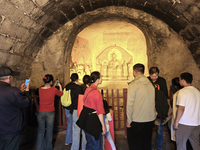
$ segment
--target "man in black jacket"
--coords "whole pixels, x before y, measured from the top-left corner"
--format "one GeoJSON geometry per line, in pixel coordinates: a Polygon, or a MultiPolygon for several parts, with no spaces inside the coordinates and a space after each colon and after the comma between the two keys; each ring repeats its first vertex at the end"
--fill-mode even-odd
{"type": "MultiPolygon", "coordinates": [[[[151,67],[149,70],[149,76],[148,78],[152,83],[156,89],[162,91],[166,97],[165,100],[167,100],[168,94],[167,86],[166,81],[165,79],[159,76],[159,69],[156,67],[151,67]]],[[[158,121],[160,125],[156,125],[157,129],[156,138],[156,149],[158,150],[162,150],[163,138],[164,125],[162,124],[161,123],[161,118],[160,120],[157,116],[156,120],[158,121]]]]}
{"type": "MultiPolygon", "coordinates": [[[[77,150],[79,149],[80,137],[80,133],[81,129],[76,125],[76,121],[77,121],[79,117],[77,114],[78,98],[79,94],[83,94],[83,90],[81,86],[79,85],[78,80],[79,78],[77,73],[72,73],[71,76],[71,82],[69,83],[65,86],[66,90],[71,90],[71,99],[72,103],[69,107],[65,107],[65,113],[67,120],[67,127],[66,134],[65,145],[72,143],[71,150],[77,150]]],[[[85,149],[86,143],[85,139],[82,139],[82,149],[85,149]]],[[[85,138],[85,135],[82,136],[85,138]]]]}
{"type": "Polygon", "coordinates": [[[30,101],[28,97],[23,94],[24,90],[28,91],[29,90],[29,86],[25,87],[23,82],[20,88],[20,91],[19,89],[15,87],[11,87],[11,84],[13,80],[13,76],[17,76],[21,73],[12,71],[9,67],[0,67],[0,149],[7,150],[19,150],[20,144],[20,134],[23,128],[24,123],[23,112],[23,108],[27,108],[30,104],[30,101]]]}

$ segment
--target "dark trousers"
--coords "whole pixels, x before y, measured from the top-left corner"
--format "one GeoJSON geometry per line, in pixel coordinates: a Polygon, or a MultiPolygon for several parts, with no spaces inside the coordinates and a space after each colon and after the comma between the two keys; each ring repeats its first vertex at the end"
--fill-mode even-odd
{"type": "Polygon", "coordinates": [[[144,123],[136,122],[131,122],[131,127],[129,128],[127,128],[127,137],[129,148],[129,150],[151,150],[151,145],[152,133],[154,122],[154,121],[150,122],[142,122],[144,123]]]}
{"type": "Polygon", "coordinates": [[[16,136],[11,139],[0,139],[0,150],[19,150],[20,146],[20,135],[18,135],[16,136]]]}

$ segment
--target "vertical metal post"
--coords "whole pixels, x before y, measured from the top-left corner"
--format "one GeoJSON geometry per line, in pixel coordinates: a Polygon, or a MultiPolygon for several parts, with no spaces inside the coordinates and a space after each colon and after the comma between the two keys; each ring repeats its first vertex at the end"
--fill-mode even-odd
{"type": "Polygon", "coordinates": [[[112,88],[112,105],[114,111],[114,93],[112,88]]]}
{"type": "Polygon", "coordinates": [[[109,97],[108,88],[106,91],[106,98],[109,106],[109,97]]]}
{"type": "Polygon", "coordinates": [[[67,119],[65,114],[65,110],[64,109],[64,114],[63,121],[64,119],[63,123],[64,121],[64,126],[67,127],[67,119]]]}
{"type": "Polygon", "coordinates": [[[118,112],[117,110],[118,116],[118,129],[121,129],[120,120],[120,112],[119,99],[119,90],[117,88],[117,108],[118,112]]]}
{"type": "Polygon", "coordinates": [[[125,132],[125,136],[127,136],[127,129],[126,125],[127,119],[126,111],[127,107],[126,109],[127,101],[127,89],[123,89],[123,99],[124,113],[124,126],[125,132]]]}

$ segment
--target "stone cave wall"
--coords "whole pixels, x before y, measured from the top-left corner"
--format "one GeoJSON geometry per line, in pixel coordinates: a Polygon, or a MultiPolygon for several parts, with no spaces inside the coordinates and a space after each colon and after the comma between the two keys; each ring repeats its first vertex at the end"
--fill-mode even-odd
{"type": "MultiPolygon", "coordinates": [[[[172,0],[157,0],[155,1],[149,0],[107,0],[35,0],[23,1],[25,0],[0,0],[0,46],[1,44],[0,53],[1,58],[0,61],[0,65],[5,65],[9,66],[13,69],[21,72],[20,76],[14,78],[13,86],[18,86],[24,81],[26,77],[29,77],[32,71],[31,65],[44,43],[48,43],[49,38],[61,27],[67,22],[72,23],[73,29],[70,36],[70,41],[66,38],[68,41],[65,49],[70,50],[70,42],[73,46],[73,39],[82,27],[89,22],[93,22],[94,18],[98,19],[103,18],[104,19],[109,16],[113,16],[133,21],[141,22],[142,26],[147,29],[152,27],[150,23],[144,23],[146,18],[140,13],[134,13],[134,10],[129,10],[134,8],[153,15],[166,23],[176,32],[183,37],[184,41],[191,52],[196,64],[200,69],[200,43],[199,45],[200,27],[199,15],[200,9],[200,2],[193,0],[181,1],[181,3],[172,4],[172,0]],[[82,18],[81,23],[74,22],[75,18],[82,18]],[[104,9],[98,9],[100,8],[106,8],[104,9]],[[109,7],[110,11],[107,11],[109,7]]],[[[149,61],[153,60],[153,55],[148,55],[152,57],[149,61]]],[[[148,50],[149,54],[154,51],[148,50]]],[[[158,23],[153,21],[152,21],[152,23],[158,23]]],[[[195,69],[193,69],[196,74],[195,69]]],[[[154,37],[158,39],[160,38],[154,37]]]]}
{"type": "Polygon", "coordinates": [[[62,84],[65,85],[69,80],[69,71],[70,57],[73,44],[76,37],[79,32],[83,29],[96,21],[103,21],[107,19],[112,20],[114,16],[114,18],[122,21],[126,21],[133,24],[137,26],[142,30],[146,37],[147,41],[148,67],[157,66],[160,70],[160,76],[165,77],[169,88],[171,83],[171,79],[175,77],[180,75],[180,73],[187,71],[194,75],[194,80],[193,85],[200,88],[199,79],[200,72],[198,67],[195,62],[189,50],[183,40],[182,37],[172,30],[170,27],[160,20],[142,11],[133,9],[128,9],[124,7],[118,7],[117,9],[111,6],[112,7],[101,8],[94,11],[83,14],[68,22],[51,36],[43,46],[41,49],[32,65],[31,82],[32,89],[38,87],[42,85],[42,78],[45,74],[49,73],[53,74],[55,78],[59,78],[62,84]],[[102,18],[102,15],[104,19],[98,20],[98,18],[102,18]]]}

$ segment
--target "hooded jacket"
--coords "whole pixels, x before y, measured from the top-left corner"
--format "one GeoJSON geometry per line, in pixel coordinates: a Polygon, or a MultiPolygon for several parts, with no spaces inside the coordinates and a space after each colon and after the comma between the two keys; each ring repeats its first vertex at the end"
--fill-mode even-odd
{"type": "Polygon", "coordinates": [[[133,81],[129,83],[127,97],[127,121],[129,124],[133,121],[134,122],[147,122],[154,121],[156,117],[155,100],[155,89],[149,79],[143,75],[140,75],[136,77],[135,78],[133,81]]]}

